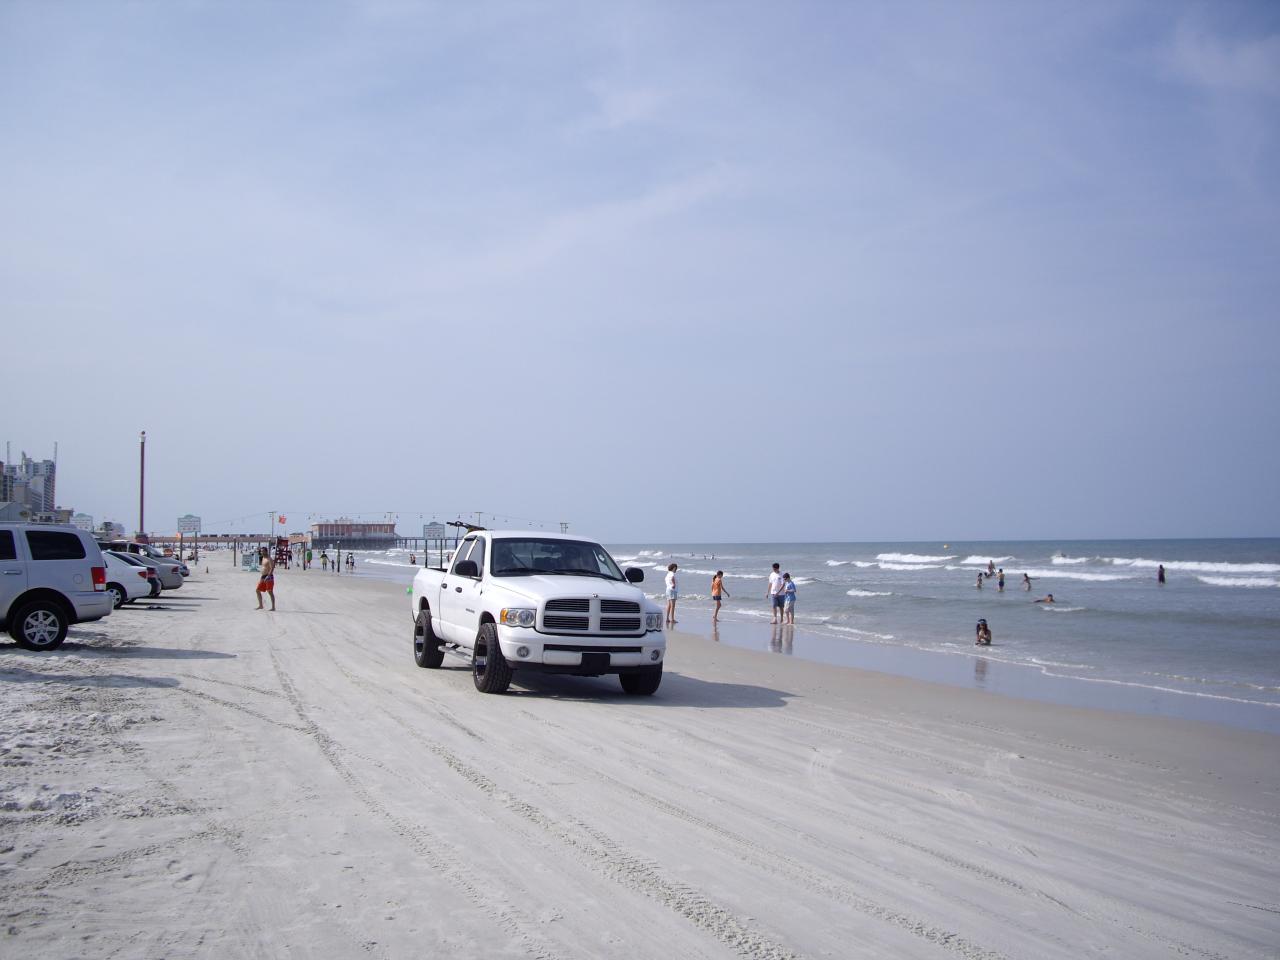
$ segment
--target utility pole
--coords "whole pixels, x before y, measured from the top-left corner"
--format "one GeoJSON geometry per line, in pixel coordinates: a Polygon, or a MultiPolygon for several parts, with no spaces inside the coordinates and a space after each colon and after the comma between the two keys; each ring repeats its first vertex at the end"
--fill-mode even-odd
{"type": "Polygon", "coordinates": [[[140,470],[139,493],[139,511],[138,532],[145,539],[144,507],[145,503],[145,452],[146,434],[145,430],[140,433],[140,470]]]}
{"type": "Polygon", "coordinates": [[[559,523],[560,529],[561,534],[567,534],[569,525],[569,523],[563,521],[559,523]]]}

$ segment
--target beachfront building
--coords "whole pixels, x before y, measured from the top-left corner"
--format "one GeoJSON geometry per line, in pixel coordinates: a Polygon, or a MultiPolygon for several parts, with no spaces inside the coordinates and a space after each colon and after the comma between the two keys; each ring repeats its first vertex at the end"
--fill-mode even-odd
{"type": "Polygon", "coordinates": [[[72,514],[70,521],[71,525],[90,533],[94,531],[94,518],[90,515],[80,512],[72,514]]]}
{"type": "Polygon", "coordinates": [[[366,522],[354,521],[348,518],[340,518],[334,521],[328,521],[312,524],[310,528],[311,543],[314,550],[339,545],[354,549],[371,549],[386,548],[394,545],[398,537],[394,522],[366,522]]]}
{"type": "Polygon", "coordinates": [[[56,460],[34,460],[23,451],[18,462],[0,463],[0,502],[20,503],[31,516],[54,513],[56,501],[56,460]]]}

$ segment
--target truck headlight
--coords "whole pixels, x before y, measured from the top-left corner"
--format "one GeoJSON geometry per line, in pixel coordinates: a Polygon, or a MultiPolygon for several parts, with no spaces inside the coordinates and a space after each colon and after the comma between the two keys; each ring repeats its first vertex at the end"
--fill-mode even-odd
{"type": "Polygon", "coordinates": [[[519,627],[533,627],[536,619],[536,610],[524,608],[503,608],[500,613],[501,622],[506,626],[519,627]]]}
{"type": "Polygon", "coordinates": [[[650,632],[657,631],[661,631],[663,626],[663,615],[660,611],[656,613],[646,613],[646,630],[650,632]]]}

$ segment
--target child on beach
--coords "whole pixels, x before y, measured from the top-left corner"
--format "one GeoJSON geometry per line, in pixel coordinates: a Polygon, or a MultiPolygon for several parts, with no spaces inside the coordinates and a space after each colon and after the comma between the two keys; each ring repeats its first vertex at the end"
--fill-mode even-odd
{"type": "Polygon", "coordinates": [[[794,624],[794,609],[797,590],[796,585],[788,571],[783,574],[783,596],[784,600],[783,609],[783,623],[794,624]]]}
{"type": "Polygon", "coordinates": [[[711,598],[714,602],[715,606],[712,621],[714,623],[718,622],[718,616],[721,606],[721,601],[722,597],[729,597],[728,591],[723,589],[723,571],[718,570],[713,577],[711,584],[711,598]]]}
{"type": "Polygon", "coordinates": [[[977,620],[975,645],[991,645],[991,632],[985,618],[977,620]]]}
{"type": "Polygon", "coordinates": [[[668,571],[665,577],[666,613],[666,622],[670,624],[676,624],[675,612],[678,595],[678,587],[676,573],[678,566],[675,562],[668,565],[668,571]]]}

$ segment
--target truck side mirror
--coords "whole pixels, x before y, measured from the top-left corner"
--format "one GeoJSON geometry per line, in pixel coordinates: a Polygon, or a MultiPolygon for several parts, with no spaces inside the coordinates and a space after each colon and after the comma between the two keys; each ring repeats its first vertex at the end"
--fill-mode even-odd
{"type": "Polygon", "coordinates": [[[624,572],[626,580],[630,583],[641,583],[644,579],[644,570],[636,567],[628,567],[624,572]]]}
{"type": "Polygon", "coordinates": [[[478,578],[479,574],[476,562],[471,560],[461,560],[455,565],[454,574],[461,577],[478,578]]]}

